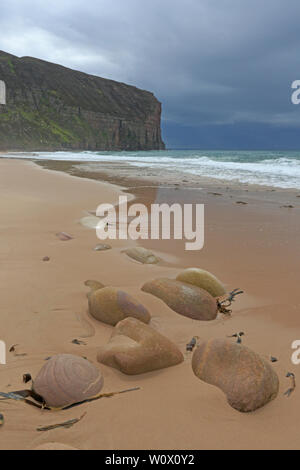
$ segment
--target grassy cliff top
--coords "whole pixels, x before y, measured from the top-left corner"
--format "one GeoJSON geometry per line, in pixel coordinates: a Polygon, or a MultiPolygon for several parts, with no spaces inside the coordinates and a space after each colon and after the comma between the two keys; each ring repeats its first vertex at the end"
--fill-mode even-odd
{"type": "Polygon", "coordinates": [[[84,110],[100,112],[106,115],[131,119],[144,119],[156,109],[158,102],[152,93],[137,88],[132,86],[69,69],[65,67],[42,60],[30,57],[19,57],[0,51],[0,79],[6,82],[8,100],[19,101],[22,96],[27,96],[29,91],[51,94],[56,97],[67,106],[80,107],[84,110]]]}

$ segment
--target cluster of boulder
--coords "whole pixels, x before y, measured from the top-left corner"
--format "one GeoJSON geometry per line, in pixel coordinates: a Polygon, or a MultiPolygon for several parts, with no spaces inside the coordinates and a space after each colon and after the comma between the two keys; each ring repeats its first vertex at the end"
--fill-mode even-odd
{"type": "MultiPolygon", "coordinates": [[[[97,358],[100,363],[118,370],[126,375],[137,375],[178,365],[184,361],[184,356],[176,344],[150,326],[151,316],[147,309],[129,294],[115,287],[107,287],[98,281],[90,280],[85,283],[90,289],[88,295],[89,313],[97,320],[115,327],[107,345],[99,350],[97,358]]],[[[264,406],[277,397],[279,388],[279,378],[269,363],[244,345],[221,339],[213,339],[199,344],[192,357],[192,368],[195,376],[205,383],[219,388],[225,395],[230,406],[241,412],[252,412],[264,406]]],[[[62,408],[98,396],[103,386],[104,381],[101,372],[93,365],[83,358],[66,354],[62,354],[53,357],[46,363],[37,376],[32,385],[32,392],[42,403],[51,408],[62,408]]],[[[148,282],[142,287],[143,291],[159,298],[174,311],[191,319],[202,321],[210,321],[216,319],[218,311],[217,299],[227,294],[223,284],[209,272],[191,267],[180,273],[175,280],[163,278],[148,282]]],[[[147,250],[140,252],[132,250],[127,255],[145,264],[152,259],[147,250]]]]}
{"type": "MultiPolygon", "coordinates": [[[[145,307],[126,292],[113,287],[106,287],[96,281],[87,281],[86,285],[90,287],[92,291],[88,294],[89,312],[95,319],[115,327],[108,344],[98,352],[98,361],[128,375],[136,375],[177,365],[184,361],[183,354],[175,344],[150,326],[151,316],[145,307]]],[[[223,391],[230,406],[241,412],[253,411],[267,404],[277,396],[279,387],[279,380],[271,365],[254,352],[240,344],[235,344],[230,341],[217,339],[200,343],[194,353],[192,361],[193,372],[201,381],[217,387],[223,391]]],[[[208,272],[197,268],[183,270],[175,279],[158,279],[145,283],[142,290],[159,298],[175,312],[191,319],[202,321],[211,321],[217,318],[218,310],[217,300],[226,294],[225,287],[215,276],[208,272]]],[[[147,251],[138,253],[131,249],[127,255],[145,264],[151,257],[147,251]]]]}

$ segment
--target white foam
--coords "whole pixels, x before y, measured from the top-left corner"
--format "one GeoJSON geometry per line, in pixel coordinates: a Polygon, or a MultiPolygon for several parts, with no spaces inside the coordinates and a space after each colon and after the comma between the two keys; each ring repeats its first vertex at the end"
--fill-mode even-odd
{"type": "Polygon", "coordinates": [[[177,151],[155,152],[105,152],[101,153],[85,151],[86,152],[60,152],[18,153],[2,155],[8,158],[26,158],[30,159],[83,162],[113,162],[127,163],[142,168],[142,167],[179,171],[183,173],[215,178],[230,181],[238,181],[244,183],[272,186],[283,188],[291,188],[300,189],[300,156],[280,156],[274,159],[274,154],[260,156],[261,152],[248,152],[243,161],[236,151],[232,156],[228,152],[220,157],[217,153],[210,152],[211,157],[199,152],[181,152],[177,151]],[[249,161],[253,155],[253,161],[249,161]]]}

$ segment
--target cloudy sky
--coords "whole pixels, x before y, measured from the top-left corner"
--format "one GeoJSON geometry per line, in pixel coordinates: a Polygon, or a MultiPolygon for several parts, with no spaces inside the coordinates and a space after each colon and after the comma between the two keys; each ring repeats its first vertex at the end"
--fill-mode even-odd
{"type": "Polygon", "coordinates": [[[34,56],[93,74],[132,84],[154,92],[163,105],[163,129],[165,141],[169,147],[184,148],[241,148],[300,149],[300,107],[291,103],[291,83],[300,78],[300,0],[90,0],[0,0],[0,49],[19,56],[34,56]]]}

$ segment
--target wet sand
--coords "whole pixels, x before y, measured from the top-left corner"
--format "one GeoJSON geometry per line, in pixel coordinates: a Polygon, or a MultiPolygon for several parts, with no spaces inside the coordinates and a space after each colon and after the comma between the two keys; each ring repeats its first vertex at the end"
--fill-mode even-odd
{"type": "MultiPolygon", "coordinates": [[[[297,192],[256,187],[189,178],[179,182],[178,176],[161,178],[154,174],[141,178],[137,171],[130,169],[131,176],[110,168],[98,172],[72,168],[71,175],[41,168],[32,162],[13,160],[0,160],[1,222],[1,336],[8,346],[19,344],[16,350],[20,357],[8,352],[8,364],[0,367],[0,391],[7,392],[24,388],[21,376],[26,373],[36,374],[49,356],[59,353],[70,353],[85,356],[96,365],[97,350],[108,341],[113,329],[88,317],[85,280],[93,279],[122,288],[141,301],[152,314],[151,325],[177,343],[185,356],[185,363],[175,367],[135,377],[128,377],[111,368],[101,365],[105,381],[104,393],[139,386],[141,390],[58,412],[40,411],[18,402],[0,402],[0,411],[5,417],[5,424],[0,430],[0,449],[32,449],[43,444],[55,442],[81,449],[298,449],[298,420],[300,401],[298,388],[289,399],[283,395],[290,385],[286,372],[298,373],[299,368],[291,363],[291,342],[300,338],[299,319],[300,310],[299,275],[300,231],[300,200],[297,192]],[[182,242],[142,242],[159,254],[166,262],[153,266],[139,265],[121,252],[133,242],[109,241],[113,249],[106,252],[96,252],[92,249],[99,241],[94,230],[88,230],[79,223],[80,218],[103,202],[117,202],[121,189],[111,183],[121,184],[135,194],[139,200],[148,203],[160,197],[183,197],[204,203],[206,212],[205,247],[201,252],[185,252],[182,242]],[[229,407],[222,392],[199,381],[191,372],[191,357],[185,354],[185,345],[195,334],[204,339],[227,336],[240,331],[245,331],[244,344],[266,357],[275,356],[280,360],[274,366],[281,381],[280,394],[276,400],[262,409],[250,414],[240,414],[229,407]],[[160,301],[140,290],[144,282],[159,277],[176,277],[182,268],[190,266],[200,267],[211,271],[221,279],[229,291],[240,286],[246,293],[235,301],[232,316],[207,323],[194,321],[176,314],[160,301]],[[72,428],[39,433],[36,428],[80,417],[86,411],[86,417],[72,428]],[[63,231],[75,237],[69,242],[58,241],[56,234],[63,231]],[[86,345],[77,346],[71,343],[74,338],[85,340],[86,345]],[[168,187],[167,196],[156,187],[168,187]],[[42,262],[44,256],[51,258],[49,262],[42,262]]],[[[55,169],[71,170],[56,162],[55,169]]]]}

